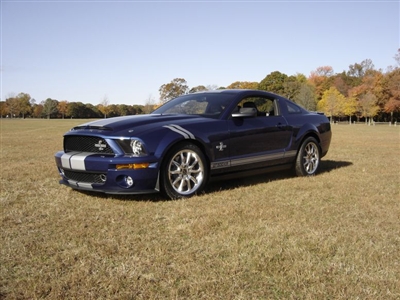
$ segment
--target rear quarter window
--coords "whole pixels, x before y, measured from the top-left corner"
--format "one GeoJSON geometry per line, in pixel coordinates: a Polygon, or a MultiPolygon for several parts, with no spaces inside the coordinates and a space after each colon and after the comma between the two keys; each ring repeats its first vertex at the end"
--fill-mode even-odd
{"type": "Polygon", "coordinates": [[[298,106],[295,104],[290,102],[286,102],[287,104],[287,109],[289,114],[298,114],[302,113],[302,109],[298,106]]]}

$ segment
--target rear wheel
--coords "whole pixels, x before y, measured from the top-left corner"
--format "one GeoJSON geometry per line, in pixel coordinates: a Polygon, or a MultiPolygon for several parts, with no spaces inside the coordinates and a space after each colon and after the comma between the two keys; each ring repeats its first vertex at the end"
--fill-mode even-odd
{"type": "Polygon", "coordinates": [[[205,157],[201,150],[195,144],[188,143],[178,145],[169,151],[165,158],[161,172],[161,177],[162,183],[161,188],[163,193],[168,197],[172,199],[190,197],[204,189],[208,178],[208,170],[205,157]]]}
{"type": "Polygon", "coordinates": [[[318,169],[320,160],[320,152],[319,148],[318,143],[315,138],[309,137],[303,142],[297,155],[295,166],[295,171],[298,176],[307,176],[314,175],[318,169]]]}

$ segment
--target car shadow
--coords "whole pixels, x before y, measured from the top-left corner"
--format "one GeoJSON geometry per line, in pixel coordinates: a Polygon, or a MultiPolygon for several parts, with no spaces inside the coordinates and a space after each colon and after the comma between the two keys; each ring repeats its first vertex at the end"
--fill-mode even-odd
{"type": "Polygon", "coordinates": [[[353,165],[353,163],[351,162],[343,161],[325,160],[321,160],[320,164],[320,168],[317,174],[326,173],[327,173],[340,168],[347,167],[353,165]]]}
{"type": "MultiPolygon", "coordinates": [[[[295,173],[293,169],[289,170],[281,171],[252,176],[242,177],[232,180],[222,180],[214,181],[210,182],[205,190],[206,193],[210,193],[222,190],[228,190],[243,187],[260,184],[261,183],[269,182],[291,178],[296,177],[295,173]]],[[[316,175],[330,172],[340,168],[351,166],[354,163],[345,161],[323,160],[320,163],[319,169],[316,175]]]]}
{"type": "MultiPolygon", "coordinates": [[[[210,181],[204,191],[205,194],[216,192],[223,190],[229,190],[237,188],[260,184],[260,183],[276,181],[295,177],[294,170],[288,170],[284,171],[280,171],[271,173],[264,173],[260,175],[245,176],[229,180],[229,179],[210,181]]],[[[161,193],[129,195],[105,194],[87,191],[74,191],[93,196],[101,199],[123,201],[138,201],[136,202],[145,201],[152,202],[171,201],[165,198],[161,193]]],[[[352,162],[343,161],[321,160],[319,170],[316,175],[330,172],[340,168],[351,166],[352,162]]]]}
{"type": "Polygon", "coordinates": [[[102,199],[106,200],[127,201],[148,202],[155,202],[166,201],[169,199],[167,199],[160,193],[154,192],[156,193],[142,194],[109,194],[96,192],[75,190],[75,192],[81,193],[84,194],[102,199]]]}

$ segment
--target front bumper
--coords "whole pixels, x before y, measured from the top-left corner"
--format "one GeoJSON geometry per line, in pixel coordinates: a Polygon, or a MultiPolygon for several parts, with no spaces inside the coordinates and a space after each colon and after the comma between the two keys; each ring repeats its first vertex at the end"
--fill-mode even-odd
{"type": "Polygon", "coordinates": [[[71,152],[67,153],[60,151],[55,154],[56,164],[61,177],[60,184],[68,186],[74,189],[80,190],[100,192],[111,194],[134,194],[153,193],[159,191],[159,162],[153,157],[137,157],[121,156],[105,155],[81,152],[71,152]],[[139,164],[148,163],[148,167],[137,169],[117,169],[117,165],[139,164]]]}

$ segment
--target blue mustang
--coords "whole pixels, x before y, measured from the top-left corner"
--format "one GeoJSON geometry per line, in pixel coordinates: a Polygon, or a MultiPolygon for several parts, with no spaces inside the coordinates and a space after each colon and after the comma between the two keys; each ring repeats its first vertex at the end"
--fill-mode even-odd
{"type": "Polygon", "coordinates": [[[119,117],[90,122],[73,128],[64,135],[64,151],[56,152],[55,157],[58,170],[62,178],[60,182],[74,189],[94,191],[115,194],[134,194],[160,192],[170,199],[189,197],[202,191],[210,179],[251,175],[263,172],[293,168],[298,176],[311,176],[317,172],[321,158],[326,155],[331,141],[331,130],[329,121],[325,115],[308,111],[287,99],[272,93],[256,90],[220,90],[183,95],[168,102],[150,114],[119,117]]]}

